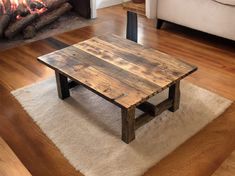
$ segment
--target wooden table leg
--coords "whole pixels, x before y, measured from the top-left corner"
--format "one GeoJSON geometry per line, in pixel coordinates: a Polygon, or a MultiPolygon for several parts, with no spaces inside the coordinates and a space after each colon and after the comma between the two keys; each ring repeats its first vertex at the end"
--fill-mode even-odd
{"type": "Polygon", "coordinates": [[[122,140],[126,143],[128,144],[129,143],[133,140],[135,139],[135,108],[129,109],[122,108],[122,140]]]}
{"type": "Polygon", "coordinates": [[[64,99],[70,97],[69,86],[68,82],[68,78],[65,76],[56,71],[55,72],[57,87],[57,89],[59,98],[63,100],[64,99]]]}
{"type": "Polygon", "coordinates": [[[180,81],[178,81],[169,88],[169,99],[172,100],[173,100],[173,104],[171,108],[169,108],[169,111],[174,112],[179,109],[180,101],[180,81]]]}
{"type": "Polygon", "coordinates": [[[126,38],[132,41],[137,42],[138,40],[138,18],[137,13],[132,12],[128,11],[127,14],[127,29],[126,38]]]}

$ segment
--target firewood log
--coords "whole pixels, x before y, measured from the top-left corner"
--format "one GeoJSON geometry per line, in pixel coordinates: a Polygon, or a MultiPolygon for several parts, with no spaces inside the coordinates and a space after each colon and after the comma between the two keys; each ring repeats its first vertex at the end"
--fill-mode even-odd
{"type": "Polygon", "coordinates": [[[8,14],[5,14],[1,16],[0,19],[0,38],[4,37],[3,36],[4,31],[8,26],[10,22],[11,18],[12,17],[8,14]]]}
{"type": "Polygon", "coordinates": [[[16,14],[22,16],[20,17],[24,17],[27,16],[30,12],[24,4],[19,4],[19,5],[16,10],[16,14]]]}
{"type": "Polygon", "coordinates": [[[11,14],[11,1],[9,0],[4,0],[3,3],[4,1],[5,9],[5,13],[7,14],[11,14]]]}
{"type": "Polygon", "coordinates": [[[53,22],[59,18],[60,16],[69,11],[73,8],[72,7],[69,3],[65,3],[58,8],[39,17],[39,19],[35,23],[34,25],[30,25],[25,28],[23,32],[24,34],[24,38],[26,38],[26,39],[34,37],[36,34],[36,32],[45,26],[53,22]]]}
{"type": "Polygon", "coordinates": [[[3,4],[0,3],[0,16],[2,16],[4,12],[4,9],[3,4]]]}
{"type": "Polygon", "coordinates": [[[41,9],[45,6],[41,3],[37,1],[33,1],[35,2],[31,2],[29,6],[31,10],[35,11],[33,10],[37,9],[40,10],[41,9]]]}
{"type": "Polygon", "coordinates": [[[46,6],[49,11],[55,9],[68,1],[69,0],[49,0],[51,1],[47,1],[46,6]]]}
{"type": "Polygon", "coordinates": [[[0,38],[2,38],[4,34],[4,30],[7,28],[10,23],[11,19],[11,1],[9,0],[4,0],[3,3],[4,1],[5,10],[4,14],[0,16],[0,38]]]}
{"type": "Polygon", "coordinates": [[[4,33],[6,38],[12,38],[17,34],[22,31],[25,27],[34,21],[34,20],[40,15],[36,13],[34,14],[30,14],[23,18],[17,21],[11,25],[6,29],[4,33]]]}

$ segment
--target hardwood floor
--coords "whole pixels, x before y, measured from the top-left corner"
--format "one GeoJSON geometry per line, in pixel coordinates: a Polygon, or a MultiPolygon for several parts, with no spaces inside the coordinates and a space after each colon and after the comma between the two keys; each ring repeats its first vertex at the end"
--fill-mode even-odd
{"type": "MultiPolygon", "coordinates": [[[[232,107],[227,110],[226,113],[215,120],[205,128],[178,148],[172,153],[165,158],[148,171],[145,175],[148,176],[152,176],[156,175],[165,176],[210,176],[221,164],[230,154],[234,150],[235,146],[235,140],[234,138],[235,130],[234,126],[235,122],[235,104],[233,104],[232,107]]],[[[222,176],[227,176],[226,174],[222,176]]]]}
{"type": "Polygon", "coordinates": [[[225,161],[217,170],[213,175],[214,176],[234,176],[235,174],[235,152],[233,152],[225,161]]]}
{"type": "MultiPolygon", "coordinates": [[[[77,176],[82,175],[74,169],[62,155],[50,140],[43,134],[39,128],[26,113],[15,99],[11,96],[10,91],[45,79],[53,75],[53,71],[38,62],[36,57],[55,50],[62,46],[55,45],[49,40],[43,40],[37,42],[0,52],[0,135],[8,144],[31,173],[33,176],[77,176]]],[[[221,95],[235,101],[235,42],[216,37],[175,25],[169,24],[164,24],[162,30],[156,30],[154,21],[141,17],[139,20],[139,43],[146,45],[178,57],[199,67],[198,71],[186,80],[221,95]]],[[[235,103],[223,115],[214,121],[192,138],[178,148],[172,153],[148,171],[145,175],[178,176],[210,176],[232,152],[235,148],[235,103]]],[[[98,12],[100,22],[91,26],[69,32],[55,37],[56,39],[68,44],[73,44],[97,35],[109,35],[113,33],[117,35],[125,37],[125,25],[126,15],[121,6],[115,6],[115,7],[103,9],[98,12]]]]}
{"type": "Polygon", "coordinates": [[[19,160],[13,152],[1,137],[0,138],[0,162],[1,160],[0,169],[0,175],[3,176],[31,176],[31,175],[28,171],[19,160]]]}

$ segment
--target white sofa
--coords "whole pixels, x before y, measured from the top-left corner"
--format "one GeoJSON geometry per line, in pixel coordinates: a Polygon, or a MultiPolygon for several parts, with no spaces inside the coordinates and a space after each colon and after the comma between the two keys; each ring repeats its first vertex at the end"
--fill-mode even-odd
{"type": "Polygon", "coordinates": [[[161,29],[161,26],[164,21],[168,21],[198,30],[225,38],[230,39],[235,41],[235,0],[158,0],[157,5],[157,20],[158,18],[157,27],[161,29]]]}

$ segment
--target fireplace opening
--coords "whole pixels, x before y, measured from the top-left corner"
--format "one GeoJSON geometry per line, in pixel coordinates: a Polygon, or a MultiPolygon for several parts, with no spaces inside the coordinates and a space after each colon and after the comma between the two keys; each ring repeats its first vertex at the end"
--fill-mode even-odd
{"type": "Polygon", "coordinates": [[[54,23],[56,21],[60,18],[65,15],[71,14],[73,16],[78,16],[83,18],[90,19],[91,17],[91,4],[89,0],[0,0],[0,39],[6,40],[13,39],[19,36],[25,39],[30,39],[36,36],[36,34],[45,28],[50,28],[50,24],[54,23]]]}

